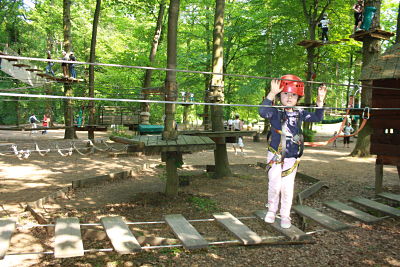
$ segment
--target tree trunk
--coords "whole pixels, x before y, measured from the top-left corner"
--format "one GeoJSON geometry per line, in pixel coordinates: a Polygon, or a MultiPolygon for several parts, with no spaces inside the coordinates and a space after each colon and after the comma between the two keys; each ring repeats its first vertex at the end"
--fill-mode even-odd
{"type": "MultiPolygon", "coordinates": [[[[96,0],[96,5],[93,22],[92,30],[92,34],[89,63],[94,63],[96,60],[96,53],[97,31],[100,14],[101,8],[101,0],[96,0]]],[[[93,65],[89,65],[89,97],[95,98],[94,89],[94,83],[95,79],[94,72],[94,67],[93,65]]],[[[95,123],[95,105],[94,100],[90,100],[92,101],[89,101],[89,125],[94,125],[95,123]]],[[[95,131],[92,130],[88,131],[88,139],[93,140],[94,140],[94,132],[95,131]]]]}
{"type": "MultiPolygon", "coordinates": [[[[208,105],[204,105],[203,110],[203,114],[205,115],[201,118],[203,118],[203,122],[204,130],[209,130],[210,122],[209,114],[210,108],[208,105]]],[[[212,65],[211,54],[211,42],[212,42],[208,36],[210,35],[207,35],[206,42],[206,47],[207,55],[209,59],[207,63],[207,67],[206,71],[209,71],[212,65]]],[[[210,87],[210,75],[205,75],[205,87],[204,102],[207,103],[209,102],[208,94],[210,87]]],[[[209,21],[210,21],[209,17],[207,16],[205,29],[207,33],[208,32],[210,31],[210,25],[209,21]]],[[[208,12],[209,8],[207,5],[206,9],[208,12]]]]}
{"type": "Polygon", "coordinates": [[[188,112],[189,114],[190,108],[192,106],[188,105],[184,105],[183,108],[184,108],[183,113],[183,119],[182,124],[185,130],[187,130],[189,127],[188,112]]]}
{"type": "MultiPolygon", "coordinates": [[[[176,69],[177,47],[177,27],[179,15],[179,10],[180,0],[171,0],[170,3],[168,18],[168,31],[167,64],[167,69],[176,69]]],[[[167,196],[175,196],[178,192],[178,181],[177,166],[178,156],[176,152],[167,152],[166,159],[167,180],[165,192],[167,196]]],[[[177,133],[175,129],[176,122],[175,121],[175,104],[165,104],[165,115],[164,130],[162,134],[163,140],[176,140],[177,136],[177,133]]],[[[165,101],[176,101],[177,97],[177,93],[176,72],[167,70],[165,86],[165,101]]]]}
{"type": "Polygon", "coordinates": [[[399,3],[398,14],[397,21],[397,25],[396,36],[395,43],[400,43],[400,1],[399,3]]]}
{"type": "MultiPolygon", "coordinates": [[[[369,120],[363,129],[359,132],[356,144],[354,149],[350,155],[360,157],[366,157],[370,155],[370,136],[373,130],[369,120]]],[[[379,56],[380,48],[380,39],[376,39],[372,37],[368,36],[363,39],[363,49],[362,70],[379,56]]],[[[372,86],[372,81],[362,81],[363,89],[362,87],[361,98],[362,107],[370,107],[372,102],[372,88],[363,86],[372,86]]],[[[368,0],[365,2],[365,6],[373,6],[377,9],[370,29],[380,28],[380,8],[381,4],[380,0],[368,0]]]]}
{"type": "MultiPolygon", "coordinates": [[[[158,15],[157,22],[154,34],[149,57],[149,66],[152,66],[153,62],[154,62],[158,47],[162,32],[162,26],[165,8],[166,4],[165,5],[165,0],[163,0],[160,4],[158,15]]],[[[149,103],[142,103],[141,106],[141,112],[146,114],[142,114],[145,116],[141,116],[140,121],[141,124],[149,124],[148,120],[149,120],[150,113],[149,115],[150,110],[150,106],[149,103]]],[[[143,85],[143,88],[147,88],[151,87],[151,82],[153,70],[147,69],[145,73],[143,85]]],[[[148,94],[142,92],[142,99],[148,99],[148,94]]]]}
{"type": "MultiPolygon", "coordinates": [[[[213,45],[213,73],[223,73],[223,63],[224,59],[223,54],[224,21],[224,12],[225,0],[216,0],[216,5],[214,22],[213,45]]],[[[228,156],[227,154],[225,138],[220,138],[216,142],[216,150],[214,150],[215,166],[215,178],[220,178],[228,176],[232,174],[229,165],[228,156]]],[[[213,103],[224,103],[224,85],[223,76],[213,74],[211,82],[211,94],[210,96],[213,103]]],[[[224,131],[223,118],[223,106],[211,106],[212,131],[224,131]]]]}
{"type": "MultiPolygon", "coordinates": [[[[64,49],[68,54],[71,50],[71,44],[72,40],[71,35],[71,19],[70,14],[71,0],[63,0],[63,27],[64,41],[63,46],[64,44],[64,49]]],[[[76,137],[75,132],[73,126],[73,114],[72,99],[64,99],[64,117],[66,129],[65,130],[64,139],[73,139],[76,137]]],[[[73,92],[72,87],[70,83],[64,83],[64,96],[73,96],[73,92]]]]}

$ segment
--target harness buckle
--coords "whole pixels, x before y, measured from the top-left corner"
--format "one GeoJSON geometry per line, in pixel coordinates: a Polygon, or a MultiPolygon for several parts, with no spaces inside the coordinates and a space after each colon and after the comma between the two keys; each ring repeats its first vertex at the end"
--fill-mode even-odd
{"type": "Polygon", "coordinates": [[[369,107],[365,107],[362,113],[362,119],[369,119],[370,117],[370,109],[369,107]]]}

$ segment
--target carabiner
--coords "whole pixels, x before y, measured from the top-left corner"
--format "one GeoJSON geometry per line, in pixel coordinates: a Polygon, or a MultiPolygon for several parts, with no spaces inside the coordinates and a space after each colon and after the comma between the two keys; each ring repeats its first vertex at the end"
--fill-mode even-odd
{"type": "Polygon", "coordinates": [[[365,107],[362,114],[362,119],[369,119],[370,117],[370,109],[369,107],[365,107]],[[368,116],[365,116],[365,112],[367,115],[368,116]]]}

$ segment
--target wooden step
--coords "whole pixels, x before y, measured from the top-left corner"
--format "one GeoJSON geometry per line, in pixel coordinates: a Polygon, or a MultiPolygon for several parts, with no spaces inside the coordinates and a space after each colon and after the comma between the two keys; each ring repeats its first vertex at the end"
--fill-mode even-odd
{"type": "Polygon", "coordinates": [[[400,209],[397,209],[381,203],[371,200],[361,197],[355,197],[350,199],[350,201],[365,207],[382,213],[389,216],[393,217],[400,218],[400,209]]]}
{"type": "Polygon", "coordinates": [[[381,220],[381,218],[377,217],[374,216],[370,214],[357,209],[353,207],[338,201],[327,201],[323,203],[323,204],[330,208],[345,214],[365,223],[373,223],[381,220]]]}
{"type": "Polygon", "coordinates": [[[8,249],[10,244],[10,240],[16,228],[16,219],[8,218],[4,219],[0,219],[0,260],[4,258],[8,249]]]}
{"type": "Polygon", "coordinates": [[[54,254],[56,258],[62,258],[82,256],[84,255],[84,251],[80,228],[79,219],[74,217],[68,218],[60,218],[56,219],[55,230],[55,245],[54,254]]]}
{"type": "Polygon", "coordinates": [[[311,186],[304,190],[297,194],[299,195],[297,195],[300,205],[303,202],[301,201],[311,196],[316,193],[323,187],[327,187],[325,183],[321,181],[318,181],[311,186]]]}
{"type": "Polygon", "coordinates": [[[115,250],[120,254],[126,254],[141,250],[142,249],[139,243],[128,227],[119,215],[115,217],[105,217],[101,218],[101,222],[115,250]]]}
{"type": "Polygon", "coordinates": [[[262,242],[262,238],[257,234],[250,229],[239,220],[233,216],[233,215],[228,212],[222,212],[224,213],[213,214],[213,217],[229,231],[235,236],[245,245],[247,245],[258,244],[262,242]]]}
{"type": "Polygon", "coordinates": [[[167,223],[171,228],[177,237],[183,244],[186,249],[198,249],[207,247],[208,243],[198,232],[181,214],[172,214],[170,215],[165,215],[164,217],[167,223]]]}
{"type": "Polygon", "coordinates": [[[274,223],[270,224],[265,222],[264,219],[266,215],[267,211],[268,210],[258,210],[253,213],[266,224],[271,225],[274,229],[290,239],[291,240],[301,241],[308,240],[312,240],[312,236],[308,235],[304,232],[293,225],[290,228],[286,229],[280,227],[280,219],[276,218],[274,223]]]}
{"type": "Polygon", "coordinates": [[[349,228],[350,226],[335,219],[327,215],[326,215],[319,211],[307,206],[299,205],[295,205],[297,206],[293,206],[293,210],[302,216],[306,217],[316,222],[326,228],[332,231],[337,231],[349,228]]]}
{"type": "Polygon", "coordinates": [[[378,196],[386,199],[400,203],[400,196],[399,194],[395,194],[387,192],[383,192],[379,194],[378,195],[378,196]]]}

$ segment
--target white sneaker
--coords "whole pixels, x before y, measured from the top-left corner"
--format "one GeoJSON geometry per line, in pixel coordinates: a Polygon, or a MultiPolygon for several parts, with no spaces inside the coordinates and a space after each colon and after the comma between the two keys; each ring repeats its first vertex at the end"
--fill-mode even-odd
{"type": "Polygon", "coordinates": [[[281,220],[281,228],[287,229],[291,227],[291,218],[289,217],[282,217],[281,220]]]}
{"type": "Polygon", "coordinates": [[[268,211],[264,219],[265,222],[270,223],[274,223],[275,219],[275,213],[273,212],[268,211]]]}
{"type": "Polygon", "coordinates": [[[235,151],[235,155],[238,155],[237,151],[235,151]]]}

